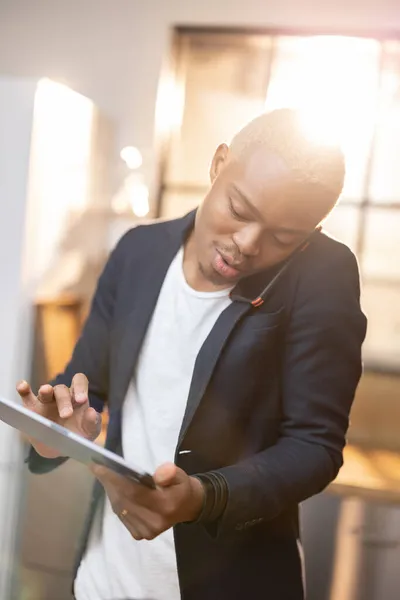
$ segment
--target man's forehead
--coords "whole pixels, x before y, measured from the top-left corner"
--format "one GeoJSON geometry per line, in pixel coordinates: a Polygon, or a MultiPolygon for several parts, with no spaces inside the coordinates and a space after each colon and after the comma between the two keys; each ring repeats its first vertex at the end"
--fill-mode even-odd
{"type": "Polygon", "coordinates": [[[274,153],[266,147],[259,145],[252,145],[239,157],[233,157],[233,163],[236,170],[242,174],[242,176],[251,181],[258,181],[263,178],[274,178],[282,180],[288,180],[292,178],[292,172],[283,159],[278,155],[274,153]]]}
{"type": "Polygon", "coordinates": [[[233,162],[228,172],[228,183],[233,193],[242,199],[247,200],[247,204],[254,208],[271,221],[272,217],[282,223],[282,228],[309,231],[317,225],[331,208],[332,199],[325,197],[327,192],[311,184],[299,180],[298,175],[289,168],[281,157],[272,153],[265,147],[249,148],[249,152],[233,162]]]}

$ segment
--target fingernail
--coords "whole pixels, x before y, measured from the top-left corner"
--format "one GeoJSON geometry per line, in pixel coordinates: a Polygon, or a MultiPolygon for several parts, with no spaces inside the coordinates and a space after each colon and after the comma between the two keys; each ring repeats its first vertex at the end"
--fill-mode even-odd
{"type": "Polygon", "coordinates": [[[75,397],[76,401],[79,402],[85,402],[87,398],[87,395],[84,393],[77,393],[75,397]]]}
{"type": "Polygon", "coordinates": [[[71,416],[72,412],[69,408],[65,408],[61,410],[60,413],[61,418],[67,418],[71,416]]]}
{"type": "Polygon", "coordinates": [[[24,396],[29,394],[29,386],[27,382],[23,380],[24,381],[21,381],[17,384],[16,389],[19,394],[24,396]]]}

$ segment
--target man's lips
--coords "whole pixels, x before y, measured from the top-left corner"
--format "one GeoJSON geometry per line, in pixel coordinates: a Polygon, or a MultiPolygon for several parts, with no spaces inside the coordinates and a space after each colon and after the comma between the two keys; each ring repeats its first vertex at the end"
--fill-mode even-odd
{"type": "Polygon", "coordinates": [[[226,263],[230,266],[240,271],[240,265],[243,263],[240,263],[234,260],[231,256],[227,255],[226,256],[223,252],[217,251],[226,263]]]}
{"type": "Polygon", "coordinates": [[[213,263],[214,268],[219,274],[228,279],[235,279],[240,275],[240,271],[230,257],[225,256],[217,250],[215,256],[213,263]]]}

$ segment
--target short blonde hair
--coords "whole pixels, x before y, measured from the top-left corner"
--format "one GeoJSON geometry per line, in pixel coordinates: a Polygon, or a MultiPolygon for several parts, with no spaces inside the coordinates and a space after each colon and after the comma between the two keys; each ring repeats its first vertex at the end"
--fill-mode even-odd
{"type": "Polygon", "coordinates": [[[343,189],[345,174],[345,161],[343,153],[339,146],[319,142],[308,137],[303,128],[299,112],[286,108],[262,114],[254,119],[235,135],[230,145],[230,150],[233,157],[241,157],[255,146],[262,146],[281,158],[294,174],[296,182],[307,184],[315,184],[324,188],[332,194],[332,206],[336,203],[343,189]]]}

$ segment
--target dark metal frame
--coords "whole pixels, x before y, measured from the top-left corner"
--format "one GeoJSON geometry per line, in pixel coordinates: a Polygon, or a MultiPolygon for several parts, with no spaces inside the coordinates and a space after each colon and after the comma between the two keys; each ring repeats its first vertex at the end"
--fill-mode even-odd
{"type": "Polygon", "coordinates": [[[386,30],[383,32],[372,29],[368,30],[330,28],[292,27],[279,28],[275,27],[260,27],[252,26],[246,27],[240,26],[236,27],[230,26],[203,26],[178,24],[174,26],[174,32],[179,35],[186,34],[224,34],[269,36],[273,37],[284,36],[303,37],[326,36],[335,36],[348,37],[367,38],[380,41],[400,41],[400,31],[396,30],[390,31],[386,30]]]}

